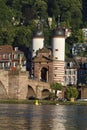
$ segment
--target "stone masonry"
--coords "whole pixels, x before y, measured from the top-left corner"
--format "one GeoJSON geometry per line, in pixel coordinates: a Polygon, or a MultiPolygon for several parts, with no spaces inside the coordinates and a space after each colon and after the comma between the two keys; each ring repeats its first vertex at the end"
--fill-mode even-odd
{"type": "Polygon", "coordinates": [[[37,81],[30,79],[29,78],[29,73],[27,72],[11,71],[6,71],[0,70],[0,91],[1,89],[0,94],[0,99],[27,99],[27,96],[29,95],[27,95],[29,92],[28,88],[30,85],[35,94],[37,98],[41,98],[42,94],[41,94],[44,89],[46,89],[50,91],[51,91],[49,83],[48,83],[37,81]]]}

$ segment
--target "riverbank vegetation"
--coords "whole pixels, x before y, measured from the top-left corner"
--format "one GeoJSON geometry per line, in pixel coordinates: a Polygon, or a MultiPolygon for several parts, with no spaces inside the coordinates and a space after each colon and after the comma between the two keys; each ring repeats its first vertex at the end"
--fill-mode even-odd
{"type": "MultiPolygon", "coordinates": [[[[61,102],[49,100],[38,100],[38,105],[87,105],[87,102],[85,101],[75,101],[73,102],[69,101],[61,102]]],[[[35,102],[36,104],[36,100],[0,100],[0,104],[25,104],[36,105],[35,102]]]]}

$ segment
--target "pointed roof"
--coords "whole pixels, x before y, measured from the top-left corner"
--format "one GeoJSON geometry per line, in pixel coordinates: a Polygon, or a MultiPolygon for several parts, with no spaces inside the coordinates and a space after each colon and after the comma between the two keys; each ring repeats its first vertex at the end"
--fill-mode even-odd
{"type": "Polygon", "coordinates": [[[0,48],[0,53],[12,53],[13,49],[11,45],[1,45],[0,48]]]}
{"type": "Polygon", "coordinates": [[[60,15],[58,15],[58,21],[57,28],[53,30],[53,37],[61,36],[65,37],[65,29],[61,27],[60,22],[60,15]]]}
{"type": "Polygon", "coordinates": [[[34,31],[33,35],[34,39],[36,37],[43,38],[44,36],[44,34],[42,28],[42,24],[40,20],[39,20],[37,25],[37,29],[34,31]]]}
{"type": "Polygon", "coordinates": [[[34,57],[33,61],[42,61],[40,62],[47,61],[51,61],[53,57],[52,58],[52,54],[51,50],[45,47],[43,47],[43,48],[38,50],[37,53],[38,54],[34,57]]]}
{"type": "Polygon", "coordinates": [[[45,47],[43,47],[43,48],[38,50],[38,53],[50,53],[51,52],[50,49],[49,49],[45,47]]]}

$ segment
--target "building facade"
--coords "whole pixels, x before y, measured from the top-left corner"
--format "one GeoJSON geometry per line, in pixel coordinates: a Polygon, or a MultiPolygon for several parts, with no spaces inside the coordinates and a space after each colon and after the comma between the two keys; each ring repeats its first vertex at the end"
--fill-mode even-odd
{"type": "Polygon", "coordinates": [[[40,24],[38,28],[37,26],[37,30],[35,30],[32,41],[32,50],[31,67],[31,77],[34,77],[32,78],[40,80],[51,83],[53,82],[57,82],[60,83],[64,85],[64,76],[65,72],[64,72],[65,56],[65,37],[66,39],[65,33],[65,29],[59,26],[55,29],[54,29],[52,33],[53,33],[52,38],[51,49],[48,49],[48,48],[44,46],[44,34],[42,28],[41,30],[41,26],[40,24]]]}
{"type": "Polygon", "coordinates": [[[78,63],[74,60],[76,59],[71,58],[70,59],[66,59],[65,64],[65,86],[69,85],[73,85],[77,86],[77,79],[78,81],[77,77],[78,79],[77,75],[79,67],[78,63]]]}
{"type": "Polygon", "coordinates": [[[14,48],[10,45],[2,45],[4,46],[0,46],[0,69],[7,70],[13,69],[17,69],[19,66],[22,70],[26,70],[26,59],[23,52],[18,49],[18,47],[16,47],[13,49],[14,48]]]}

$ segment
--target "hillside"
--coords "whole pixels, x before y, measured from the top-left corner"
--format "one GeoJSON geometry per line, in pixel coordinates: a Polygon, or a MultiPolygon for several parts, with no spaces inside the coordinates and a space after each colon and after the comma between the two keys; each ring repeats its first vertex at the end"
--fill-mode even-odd
{"type": "Polygon", "coordinates": [[[87,1],[85,0],[0,0],[0,45],[9,44],[13,45],[14,46],[25,46],[29,47],[31,43],[32,36],[35,29],[36,28],[38,19],[41,19],[41,21],[43,24],[43,28],[45,36],[45,44],[49,44],[50,42],[51,34],[52,36],[51,32],[57,25],[58,19],[58,15],[60,15],[61,25],[76,31],[78,31],[78,29],[80,29],[84,27],[87,27],[87,1]],[[50,29],[48,22],[48,17],[52,17],[52,26],[50,29]]]}

